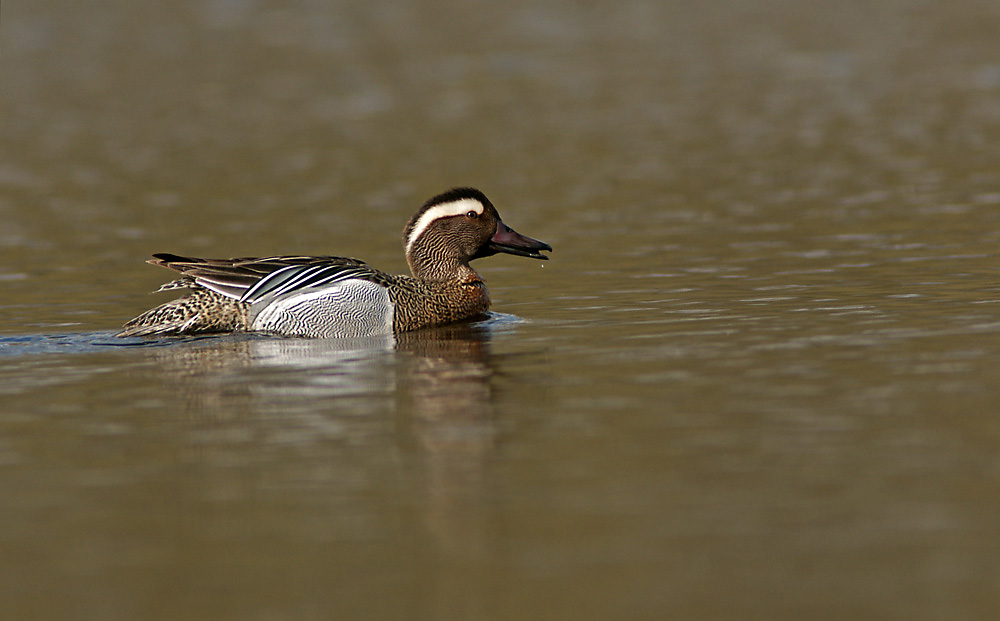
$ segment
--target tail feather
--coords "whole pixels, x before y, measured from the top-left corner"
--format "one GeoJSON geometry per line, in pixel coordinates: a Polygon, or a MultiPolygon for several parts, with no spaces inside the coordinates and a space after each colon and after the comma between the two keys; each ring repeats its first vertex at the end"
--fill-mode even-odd
{"type": "Polygon", "coordinates": [[[199,287],[191,290],[189,295],[164,303],[145,312],[127,322],[117,336],[127,337],[134,336],[155,336],[240,331],[246,329],[247,305],[238,301],[210,290],[199,287]]]}

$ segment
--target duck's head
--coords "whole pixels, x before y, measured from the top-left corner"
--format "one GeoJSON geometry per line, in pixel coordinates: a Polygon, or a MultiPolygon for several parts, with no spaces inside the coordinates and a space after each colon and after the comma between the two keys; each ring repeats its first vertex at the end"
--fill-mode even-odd
{"type": "Polygon", "coordinates": [[[458,266],[467,266],[470,260],[505,253],[545,260],[549,258],[539,252],[553,250],[547,243],[521,235],[505,225],[489,199],[481,191],[471,188],[455,188],[428,200],[406,225],[403,236],[407,259],[414,276],[426,278],[446,278],[458,266]]]}

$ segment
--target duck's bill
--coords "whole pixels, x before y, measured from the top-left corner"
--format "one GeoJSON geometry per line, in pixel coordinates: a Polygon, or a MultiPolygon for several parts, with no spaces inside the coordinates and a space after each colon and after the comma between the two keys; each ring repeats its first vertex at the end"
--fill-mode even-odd
{"type": "Polygon", "coordinates": [[[501,220],[497,226],[497,230],[487,246],[492,253],[504,253],[544,260],[549,258],[539,253],[542,251],[552,251],[551,246],[546,243],[520,234],[506,226],[501,220]]]}

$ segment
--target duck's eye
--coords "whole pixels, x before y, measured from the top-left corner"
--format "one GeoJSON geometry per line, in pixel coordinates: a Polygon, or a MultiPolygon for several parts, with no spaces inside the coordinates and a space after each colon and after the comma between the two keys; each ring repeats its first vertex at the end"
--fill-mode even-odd
{"type": "Polygon", "coordinates": [[[477,218],[479,214],[475,211],[472,210],[468,211],[466,215],[468,218],[473,219],[477,218]]]}

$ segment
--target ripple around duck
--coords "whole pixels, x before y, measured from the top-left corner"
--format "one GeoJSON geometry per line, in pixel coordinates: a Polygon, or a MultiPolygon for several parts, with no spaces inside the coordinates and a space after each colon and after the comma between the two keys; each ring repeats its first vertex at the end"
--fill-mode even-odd
{"type": "MultiPolygon", "coordinates": [[[[350,351],[391,347],[394,341],[392,334],[366,339],[291,339],[263,334],[249,334],[245,333],[152,338],[123,338],[115,336],[115,331],[98,331],[34,334],[16,334],[0,335],[0,358],[54,354],[81,354],[113,351],[117,348],[129,349],[204,345],[221,342],[234,343],[250,340],[270,342],[274,348],[294,349],[297,343],[300,350],[350,351]]],[[[528,322],[524,318],[508,313],[491,312],[486,319],[458,325],[468,326],[472,329],[498,333],[515,329],[517,325],[528,322]]]]}
{"type": "Polygon", "coordinates": [[[60,353],[90,353],[100,351],[106,351],[108,347],[120,346],[128,344],[115,339],[113,332],[94,332],[86,333],[39,334],[23,335],[8,335],[0,336],[0,357],[19,356],[60,353]]]}

